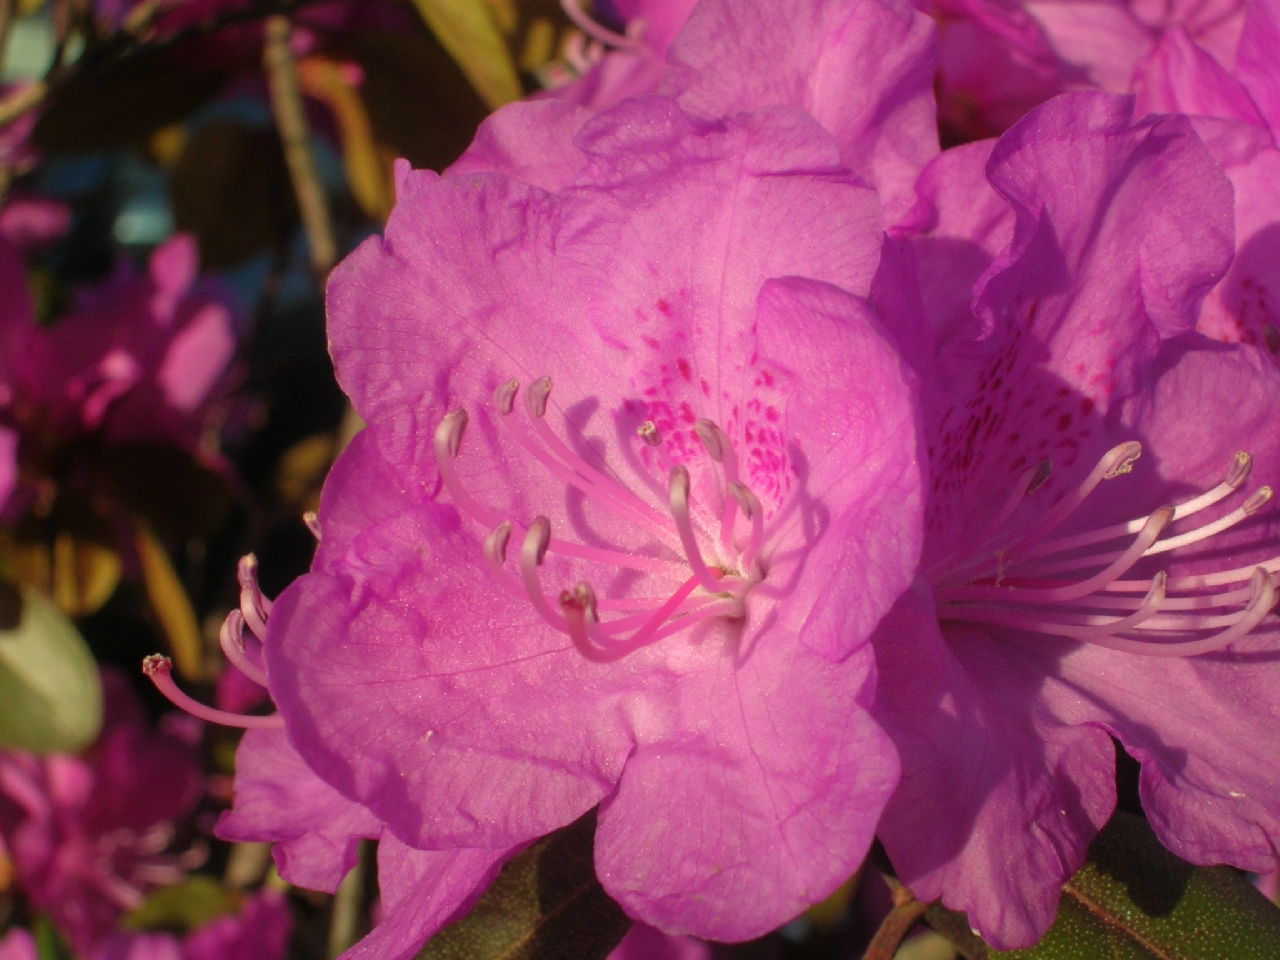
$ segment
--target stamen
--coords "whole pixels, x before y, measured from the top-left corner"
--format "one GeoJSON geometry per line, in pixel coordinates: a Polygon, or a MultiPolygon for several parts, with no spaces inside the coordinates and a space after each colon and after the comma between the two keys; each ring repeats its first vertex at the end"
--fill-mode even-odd
{"type": "Polygon", "coordinates": [[[219,634],[221,648],[228,659],[232,663],[251,680],[263,687],[268,686],[265,672],[246,655],[242,633],[246,623],[240,610],[231,610],[225,619],[219,634]]]}
{"type": "Polygon", "coordinates": [[[755,559],[763,539],[763,512],[759,500],[745,484],[736,481],[728,485],[728,492],[741,508],[745,518],[752,522],[752,528],[749,543],[740,556],[740,564],[744,573],[750,573],[755,559]]]}
{"type": "Polygon", "coordinates": [[[1105,587],[1133,566],[1145,553],[1171,519],[1174,512],[1174,507],[1165,506],[1153,513],[1132,545],[1100,572],[1085,580],[1062,586],[1043,589],[975,585],[940,589],[937,593],[940,602],[959,600],[1015,600],[1029,602],[1057,602],[1079,599],[1105,587]]]}
{"type": "MultiPolygon", "coordinates": [[[[695,430],[708,455],[723,467],[726,489],[738,481],[738,461],[736,451],[730,439],[716,423],[707,419],[700,419],[695,426],[695,430]]],[[[737,498],[725,495],[721,522],[720,541],[727,551],[732,549],[732,534],[737,506],[737,498]]]]}
{"type": "Polygon", "coordinates": [[[599,630],[595,594],[589,584],[583,581],[577,584],[573,591],[565,590],[560,594],[560,606],[570,636],[578,650],[590,660],[601,662],[601,653],[607,654],[610,645],[609,638],[599,630]]]}
{"type": "Polygon", "coordinates": [[[170,674],[173,662],[166,656],[156,654],[144,658],[142,665],[143,672],[163,695],[178,707],[202,720],[222,725],[254,729],[283,728],[284,724],[283,718],[278,714],[266,716],[254,716],[234,714],[210,707],[195,700],[180,690],[174,683],[170,674]]]}
{"type": "Polygon", "coordinates": [[[1135,461],[1140,457],[1142,450],[1141,444],[1136,441],[1127,441],[1112,448],[1105,454],[1084,481],[1048,511],[1030,532],[1003,552],[1007,560],[1036,543],[1046,534],[1064,521],[1088,496],[1102,481],[1112,479],[1130,472],[1135,461]]]}
{"type": "Polygon", "coordinates": [[[303,523],[311,533],[318,543],[321,538],[321,529],[316,511],[305,511],[302,516],[303,523]]]}
{"type": "Polygon", "coordinates": [[[1117,637],[1096,641],[1112,649],[1154,656],[1190,657],[1218,651],[1227,647],[1249,634],[1275,607],[1277,600],[1277,591],[1267,570],[1258,566],[1249,581],[1252,599],[1237,621],[1227,629],[1213,636],[1199,640],[1186,642],[1164,643],[1130,640],[1117,637]]]}
{"type": "Polygon", "coordinates": [[[521,550],[520,564],[526,595],[540,616],[550,625],[561,632],[567,633],[568,629],[564,618],[553,611],[542,592],[538,569],[545,557],[550,541],[550,521],[543,515],[534,518],[524,538],[521,550]]]}
{"type": "MultiPolygon", "coordinates": [[[[1021,555],[1026,559],[1063,552],[1133,534],[1142,528],[1149,517],[1142,517],[1137,519],[1066,538],[1042,542],[1021,555]]],[[[1176,505],[1176,520],[1183,520],[1217,503],[1240,487],[1251,471],[1252,456],[1241,450],[1235,456],[1231,470],[1223,481],[1207,492],[1185,503],[1176,505]]],[[[1152,551],[1161,552],[1169,547],[1152,551]]]]}
{"type": "Polygon", "coordinates": [[[661,513],[638,497],[630,490],[594,468],[573,451],[550,429],[545,420],[546,405],[552,388],[551,378],[544,376],[535,381],[526,392],[527,407],[535,433],[552,451],[581,476],[609,496],[618,504],[638,513],[657,526],[659,530],[665,530],[666,519],[661,513]]]}
{"type": "Polygon", "coordinates": [[[456,506],[488,528],[496,526],[501,520],[472,497],[463,486],[454,469],[453,462],[459,451],[463,433],[469,418],[464,409],[456,409],[445,416],[437,427],[433,442],[435,457],[442,481],[452,497],[456,506]]]}
{"type": "Polygon", "coordinates": [[[672,468],[669,490],[669,498],[672,515],[689,563],[696,578],[709,592],[715,593],[720,589],[710,571],[703,560],[691,522],[689,512],[690,479],[687,469],[680,464],[672,468]]]}
{"type": "Polygon", "coordinates": [[[602,43],[620,49],[635,52],[641,52],[645,49],[638,41],[628,36],[618,34],[602,26],[590,18],[581,8],[576,0],[561,0],[561,6],[569,20],[585,34],[602,43]]]}
{"type": "Polygon", "coordinates": [[[264,639],[266,631],[266,622],[273,604],[260,590],[256,577],[258,563],[255,555],[251,553],[242,557],[237,567],[237,576],[240,587],[240,609],[245,622],[258,639],[264,639]]]}
{"type": "Polygon", "coordinates": [[[1268,486],[1263,486],[1253,493],[1241,507],[1211,523],[1183,534],[1170,538],[1155,545],[1147,551],[1147,555],[1158,554],[1211,537],[1234,526],[1255,513],[1272,498],[1272,489],[1268,486]]]}
{"type": "Polygon", "coordinates": [[[519,387],[519,380],[511,378],[495,389],[494,396],[495,403],[500,413],[504,417],[512,412],[519,387]]]}
{"type": "MultiPolygon", "coordinates": [[[[1153,579],[1152,586],[1134,613],[1118,619],[1102,620],[1095,617],[1082,617],[1083,625],[1074,625],[1069,622],[1059,622],[1028,614],[1019,610],[983,607],[959,608],[965,615],[959,619],[1025,629],[1040,633],[1065,637],[1085,642],[1097,642],[1101,639],[1136,627],[1153,616],[1165,601],[1166,577],[1163,571],[1153,579]]],[[[948,612],[944,607],[942,619],[949,619],[948,612]]]]}
{"type": "Polygon", "coordinates": [[[1052,460],[1042,459],[1039,463],[1025,471],[1019,479],[1012,493],[997,515],[991,522],[978,541],[983,542],[995,534],[1012,515],[1026,496],[1044,484],[1052,473],[1052,460]]]}
{"type": "Polygon", "coordinates": [[[520,421],[514,417],[504,417],[503,421],[510,429],[517,442],[522,447],[560,480],[582,492],[588,498],[612,509],[625,511],[632,522],[647,529],[661,537],[666,533],[665,520],[649,507],[652,517],[637,508],[643,504],[633,495],[622,496],[612,490],[593,483],[581,475],[586,471],[594,472],[580,459],[569,453],[579,468],[576,472],[543,449],[520,421]]]}
{"type": "Polygon", "coordinates": [[[495,578],[512,595],[521,599],[525,599],[525,591],[517,580],[505,570],[505,565],[507,548],[512,532],[512,525],[510,521],[502,521],[488,536],[484,542],[483,551],[486,562],[495,578]]]}

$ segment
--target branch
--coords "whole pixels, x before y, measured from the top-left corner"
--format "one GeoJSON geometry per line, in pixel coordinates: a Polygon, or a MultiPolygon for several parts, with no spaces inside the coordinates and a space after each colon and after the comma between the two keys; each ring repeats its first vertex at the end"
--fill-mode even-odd
{"type": "Polygon", "coordinates": [[[311,265],[319,277],[324,278],[337,259],[337,252],[326,198],[318,178],[310,149],[308,133],[295,62],[289,46],[290,26],[288,18],[282,15],[273,15],[266,20],[263,59],[270,90],[272,106],[310,251],[311,265]]]}

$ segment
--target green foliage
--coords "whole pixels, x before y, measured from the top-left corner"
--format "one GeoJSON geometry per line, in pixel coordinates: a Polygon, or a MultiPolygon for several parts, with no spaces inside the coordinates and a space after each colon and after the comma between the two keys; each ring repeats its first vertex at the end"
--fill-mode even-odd
{"type": "Polygon", "coordinates": [[[102,723],[102,696],[96,663],[73,623],[48,599],[32,588],[19,589],[0,581],[0,607],[4,607],[0,625],[0,746],[43,752],[75,752],[89,745],[96,737],[102,723]]]}
{"type": "Polygon", "coordinates": [[[37,917],[33,926],[32,932],[39,960],[76,960],[74,955],[46,916],[42,914],[37,917]]]}
{"type": "Polygon", "coordinates": [[[123,918],[125,928],[136,930],[166,929],[186,932],[203,926],[220,916],[237,912],[239,897],[210,876],[192,875],[178,883],[158,888],[150,893],[142,904],[123,918]]]}
{"type": "Polygon", "coordinates": [[[596,819],[594,809],[575,823],[547,837],[507,863],[489,889],[466,917],[441,931],[420,952],[417,960],[602,960],[617,946],[632,922],[600,886],[594,874],[593,847],[596,819]]]}
{"type": "Polygon", "coordinates": [[[967,960],[1200,960],[1255,960],[1280,956],[1280,909],[1263,897],[1239,872],[1224,866],[1198,868],[1177,858],[1161,845],[1144,819],[1118,811],[1095,841],[1085,867],[1065,884],[1057,918],[1040,943],[1031,948],[1004,952],[990,951],[970,935],[962,916],[933,906],[927,916],[930,925],[948,937],[967,960]]]}

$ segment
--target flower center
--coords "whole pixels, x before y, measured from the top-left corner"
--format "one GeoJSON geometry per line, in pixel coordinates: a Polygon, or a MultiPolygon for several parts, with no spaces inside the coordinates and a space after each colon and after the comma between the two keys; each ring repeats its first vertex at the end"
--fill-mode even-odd
{"type": "Polygon", "coordinates": [[[1064,637],[1127,652],[1155,656],[1193,656],[1223,649],[1253,631],[1278,602],[1272,574],[1280,569],[1280,556],[1236,569],[1170,578],[1165,569],[1127,580],[1124,576],[1148,558],[1209,541],[1255,514],[1272,498],[1270,487],[1258,487],[1235,509],[1212,521],[1165,536],[1169,528],[1237,493],[1249,475],[1253,460],[1247,452],[1238,452],[1223,482],[1185,503],[1163,506],[1146,516],[1071,536],[1048,539],[1047,535],[1064,522],[1100,484],[1128,474],[1141,453],[1141,444],[1131,441],[1108,450],[1085,480],[1034,520],[1019,526],[1008,523],[1019,506],[1048,478],[1051,463],[1044,461],[1025,472],[972,551],[946,558],[929,571],[940,620],[984,623],[1064,637]]]}
{"type": "MultiPolygon", "coordinates": [[[[458,509],[488,530],[482,552],[497,582],[512,595],[526,599],[549,626],[568,636],[583,655],[596,662],[609,662],[712,617],[739,619],[744,616],[743,597],[762,577],[758,556],[764,537],[764,512],[756,495],[739,480],[737,452],[725,432],[711,420],[698,420],[695,430],[707,455],[720,466],[723,504],[716,543],[700,536],[690,512],[690,475],[684,464],[670,466],[667,512],[661,511],[578,456],[547,424],[545,415],[552,382],[543,376],[524,390],[524,416],[514,413],[520,385],[514,378],[497,387],[493,401],[512,441],[553,475],[600,508],[657,537],[684,562],[590,546],[553,537],[549,518],[537,515],[525,525],[499,515],[470,495],[454,467],[468,419],[465,409],[447,413],[435,432],[434,452],[442,480],[458,509]],[[665,598],[627,596],[600,598],[586,579],[552,597],[543,592],[539,571],[548,553],[640,573],[681,576],[684,582],[665,598]],[[739,512],[751,528],[742,538],[734,537],[739,512]],[[726,562],[713,568],[704,560],[704,547],[726,562]],[[520,544],[517,557],[508,563],[508,546],[513,538],[520,544]]],[[[641,442],[661,452],[664,441],[653,422],[645,422],[636,432],[641,442]]]]}

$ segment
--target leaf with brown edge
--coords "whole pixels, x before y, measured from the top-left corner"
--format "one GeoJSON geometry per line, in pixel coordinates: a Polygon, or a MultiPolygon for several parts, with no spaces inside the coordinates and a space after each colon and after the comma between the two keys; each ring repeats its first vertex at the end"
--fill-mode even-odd
{"type": "Polygon", "coordinates": [[[416,960],[604,960],[630,928],[631,921],[600,885],[594,874],[593,853],[596,813],[594,809],[574,823],[550,835],[508,862],[467,916],[439,932],[420,952],[416,960]]]}

